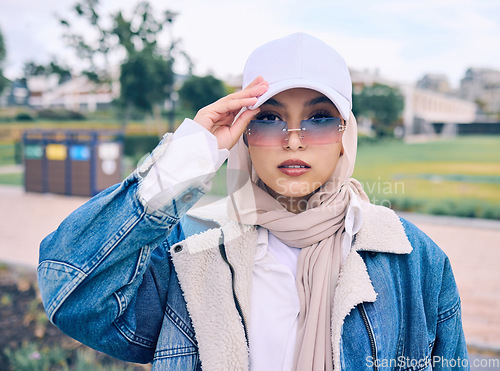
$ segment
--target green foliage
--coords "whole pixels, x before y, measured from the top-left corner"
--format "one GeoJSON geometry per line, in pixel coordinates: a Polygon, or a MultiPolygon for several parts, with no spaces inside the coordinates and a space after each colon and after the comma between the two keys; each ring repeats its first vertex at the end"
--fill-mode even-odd
{"type": "Polygon", "coordinates": [[[87,40],[85,36],[73,32],[71,23],[67,20],[63,19],[59,19],[60,24],[65,28],[64,37],[68,45],[74,49],[80,61],[86,64],[83,74],[93,77],[92,81],[106,82],[110,81],[108,61],[108,55],[115,45],[111,39],[112,35],[109,29],[102,26],[103,18],[99,15],[98,10],[99,0],[82,0],[74,5],[73,9],[77,17],[81,18],[91,26],[92,32],[96,37],[92,40],[87,40]]]}
{"type": "Polygon", "coordinates": [[[128,57],[121,66],[121,72],[120,81],[121,87],[120,104],[125,107],[130,105],[147,112],[152,112],[154,105],[160,104],[169,96],[173,89],[174,76],[173,69],[174,57],[172,51],[176,48],[175,43],[171,44],[166,55],[162,53],[157,43],[157,38],[166,24],[174,21],[166,15],[161,18],[157,18],[149,2],[143,1],[138,4],[130,18],[125,18],[121,12],[114,16],[114,26],[111,33],[117,36],[120,44],[126,51],[128,57]]]}
{"type": "Polygon", "coordinates": [[[121,86],[120,103],[124,106],[131,105],[143,111],[151,112],[154,104],[162,102],[166,97],[166,92],[173,83],[173,75],[171,61],[165,59],[160,56],[155,55],[148,49],[130,55],[129,59],[122,64],[121,69],[120,82],[121,86]]]}
{"type": "Polygon", "coordinates": [[[134,108],[149,113],[153,111],[153,107],[159,105],[168,98],[173,90],[173,65],[176,57],[181,56],[187,59],[189,66],[191,62],[186,53],[179,48],[180,40],[170,40],[170,45],[163,47],[158,44],[158,39],[168,26],[173,24],[176,14],[169,11],[163,12],[155,12],[148,1],[140,1],[128,17],[121,10],[114,14],[103,15],[99,8],[99,0],[80,0],[74,7],[75,14],[93,28],[93,34],[97,36],[91,41],[86,36],[72,32],[72,26],[68,20],[60,19],[61,25],[67,29],[66,37],[68,44],[74,48],[80,58],[87,65],[84,72],[93,82],[110,82],[108,61],[111,53],[120,53],[124,55],[121,65],[121,93],[118,106],[125,109],[124,124],[129,120],[134,108]]]}
{"type": "Polygon", "coordinates": [[[101,371],[133,371],[135,367],[131,366],[126,366],[111,364],[103,364],[98,358],[95,352],[89,349],[78,349],[77,352],[75,365],[70,369],[73,371],[86,371],[90,370],[101,371]]]}
{"type": "Polygon", "coordinates": [[[54,57],[50,63],[46,65],[39,65],[33,61],[29,61],[24,64],[23,69],[23,75],[25,79],[31,76],[48,76],[54,74],[59,76],[59,83],[63,83],[71,78],[71,73],[68,66],[67,68],[61,64],[54,57]]]}
{"type": "Polygon", "coordinates": [[[0,29],[0,65],[3,63],[6,58],[6,51],[4,39],[3,34],[0,29]]]}
{"type": "Polygon", "coordinates": [[[361,135],[360,136],[358,132],[358,147],[361,146],[375,144],[378,142],[378,139],[372,136],[361,135]]]}
{"type": "Polygon", "coordinates": [[[471,199],[465,199],[447,198],[431,201],[419,198],[409,197],[389,197],[384,199],[375,197],[378,201],[384,201],[379,204],[390,207],[395,210],[420,213],[446,216],[450,216],[474,218],[491,219],[500,220],[500,208],[498,204],[492,204],[488,202],[471,199]]]}
{"type": "Polygon", "coordinates": [[[6,49],[3,35],[0,29],[0,95],[7,86],[9,82],[3,75],[3,62],[5,61],[7,53],[6,49]]]}
{"type": "Polygon", "coordinates": [[[39,119],[56,120],[85,120],[85,116],[82,113],[75,111],[63,109],[43,109],[36,112],[39,119]]]}
{"type": "Polygon", "coordinates": [[[61,347],[47,348],[40,348],[36,343],[29,343],[23,345],[20,349],[14,350],[6,349],[5,351],[11,370],[20,371],[38,371],[61,370],[67,370],[68,366],[66,360],[66,353],[61,347]]]}
{"type": "Polygon", "coordinates": [[[9,306],[11,305],[13,300],[12,295],[5,293],[0,296],[0,306],[9,306]]]}
{"type": "Polygon", "coordinates": [[[29,61],[24,63],[23,70],[23,76],[26,78],[30,76],[40,76],[48,74],[47,71],[47,67],[43,65],[38,64],[33,61],[29,61]]]}
{"type": "Polygon", "coordinates": [[[17,114],[16,113],[15,120],[18,121],[33,121],[34,119],[32,115],[26,112],[21,112],[17,114]]]}
{"type": "Polygon", "coordinates": [[[116,364],[103,363],[97,356],[96,352],[92,350],[84,348],[80,348],[75,351],[58,346],[46,347],[48,346],[41,346],[36,343],[26,343],[20,348],[15,350],[7,349],[4,351],[9,363],[10,370],[17,371],[86,371],[90,370],[97,371],[130,371],[134,370],[134,366],[124,366],[116,364]],[[74,352],[76,352],[76,356],[72,357],[74,352]],[[70,360],[74,357],[74,361],[70,360]]]}
{"type": "Polygon", "coordinates": [[[382,84],[375,84],[373,85],[364,87],[362,91],[357,94],[353,94],[353,112],[355,116],[361,115],[371,118],[373,123],[373,128],[377,137],[392,136],[394,129],[403,110],[404,106],[404,98],[398,89],[382,84]]]}
{"type": "Polygon", "coordinates": [[[185,81],[178,93],[183,105],[194,112],[195,112],[209,104],[214,102],[227,94],[226,89],[223,82],[211,75],[201,77],[193,75],[185,81]]]}
{"type": "Polygon", "coordinates": [[[142,157],[153,151],[160,141],[157,135],[127,135],[124,139],[124,156],[132,158],[133,163],[134,167],[142,157]]]}

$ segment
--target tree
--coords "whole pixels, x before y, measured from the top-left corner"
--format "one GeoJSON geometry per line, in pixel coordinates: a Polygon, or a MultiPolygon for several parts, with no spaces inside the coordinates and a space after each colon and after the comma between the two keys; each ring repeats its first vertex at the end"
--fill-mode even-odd
{"type": "Polygon", "coordinates": [[[155,107],[164,102],[173,90],[174,76],[173,69],[174,57],[173,52],[175,48],[174,41],[166,51],[162,50],[157,43],[158,34],[163,30],[165,25],[173,22],[175,14],[167,11],[162,19],[155,19],[152,8],[146,1],[138,4],[132,16],[127,20],[120,11],[114,18],[114,26],[112,33],[118,37],[120,43],[126,51],[127,57],[121,66],[120,81],[121,85],[120,104],[127,107],[126,113],[130,105],[150,113],[155,107]]]}
{"type": "Polygon", "coordinates": [[[122,64],[120,77],[121,91],[120,97],[121,103],[125,106],[132,105],[139,109],[150,112],[153,108],[154,103],[162,102],[165,98],[165,87],[173,85],[173,75],[170,61],[166,60],[161,57],[152,55],[146,52],[139,52],[133,54],[122,64]]]}
{"type": "Polygon", "coordinates": [[[169,98],[174,82],[173,66],[176,57],[181,56],[187,59],[191,69],[191,62],[185,53],[179,48],[180,40],[174,40],[170,34],[170,44],[163,48],[157,42],[159,35],[172,25],[177,14],[169,11],[161,13],[154,12],[148,1],[143,1],[138,4],[128,18],[120,11],[115,14],[108,15],[108,23],[98,11],[99,0],[83,0],[73,7],[77,16],[85,20],[92,28],[96,36],[94,40],[87,41],[84,36],[71,32],[71,25],[68,20],[60,19],[61,24],[69,30],[67,38],[70,45],[74,47],[80,57],[85,61],[87,67],[84,72],[93,80],[108,83],[111,79],[109,75],[109,60],[112,55],[124,55],[120,63],[121,67],[120,74],[121,91],[119,103],[128,114],[131,106],[149,112],[169,98]]]}
{"type": "Polygon", "coordinates": [[[227,94],[226,89],[222,81],[217,79],[213,75],[208,75],[203,77],[195,76],[194,75],[185,81],[179,92],[179,96],[184,106],[195,112],[227,94]]]}
{"type": "Polygon", "coordinates": [[[39,65],[33,61],[29,61],[24,64],[23,69],[23,75],[25,79],[29,78],[31,76],[39,76],[43,75],[48,76],[54,74],[59,76],[59,82],[60,84],[67,81],[71,78],[71,73],[68,67],[65,67],[58,62],[54,57],[49,64],[45,65],[39,65]]]}
{"type": "Polygon", "coordinates": [[[82,72],[94,82],[110,82],[109,67],[109,55],[113,48],[110,31],[102,26],[102,18],[97,11],[99,0],[83,0],[74,5],[73,9],[77,17],[81,18],[89,24],[93,34],[98,36],[94,39],[89,41],[82,35],[72,31],[70,22],[67,19],[59,18],[60,24],[66,29],[63,37],[70,46],[74,48],[79,59],[85,66],[82,72]]]}
{"type": "Polygon", "coordinates": [[[404,99],[399,89],[381,84],[376,84],[364,87],[362,91],[357,94],[353,94],[353,114],[364,116],[371,118],[373,127],[377,137],[389,136],[393,136],[393,131],[397,124],[404,107],[404,99]]]}
{"type": "Polygon", "coordinates": [[[7,53],[2,32],[0,31],[0,94],[1,94],[8,84],[8,80],[4,77],[3,72],[3,64],[6,58],[7,53]]]}

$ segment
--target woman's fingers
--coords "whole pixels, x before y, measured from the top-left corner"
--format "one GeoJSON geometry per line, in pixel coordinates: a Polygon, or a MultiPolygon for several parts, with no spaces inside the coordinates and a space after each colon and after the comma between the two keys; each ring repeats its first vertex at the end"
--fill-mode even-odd
{"type": "Polygon", "coordinates": [[[222,102],[221,103],[220,107],[217,107],[217,110],[220,110],[219,113],[231,112],[238,111],[242,108],[254,105],[257,101],[259,99],[255,97],[251,97],[249,98],[233,99],[228,101],[222,102]]]}
{"type": "Polygon", "coordinates": [[[260,110],[258,107],[257,109],[253,110],[245,110],[236,120],[231,127],[231,136],[236,138],[236,139],[235,143],[244,132],[246,128],[251,120],[260,110]]]}
{"type": "Polygon", "coordinates": [[[259,108],[255,110],[246,110],[241,113],[232,125],[225,126],[219,125],[214,127],[213,133],[217,139],[218,145],[220,149],[224,148],[231,149],[238,141],[241,136],[245,130],[248,124],[254,115],[259,112],[259,108]]]}
{"type": "Polygon", "coordinates": [[[258,97],[266,92],[269,86],[268,82],[263,79],[263,78],[259,76],[258,78],[257,78],[251,83],[246,87],[240,91],[232,94],[228,96],[243,97],[250,97],[254,96],[258,97]]]}
{"type": "Polygon", "coordinates": [[[256,110],[242,112],[242,113],[233,124],[234,120],[242,108],[252,106],[257,103],[258,97],[264,94],[268,90],[269,84],[260,76],[255,79],[246,87],[242,90],[228,95],[209,105],[201,109],[195,116],[194,121],[204,127],[216,136],[219,144],[219,148],[226,148],[230,149],[233,146],[244,131],[251,117],[256,114],[256,110]]]}
{"type": "Polygon", "coordinates": [[[259,76],[253,80],[249,85],[242,90],[244,90],[250,88],[259,84],[263,82],[264,82],[264,78],[261,76],[259,76]]]}
{"type": "Polygon", "coordinates": [[[266,92],[269,86],[268,82],[264,81],[262,77],[258,77],[244,89],[234,93],[228,95],[218,100],[214,104],[240,100],[240,99],[253,98],[257,98],[266,92]]]}
{"type": "Polygon", "coordinates": [[[242,108],[251,106],[257,103],[258,97],[264,94],[268,89],[268,83],[261,78],[258,78],[247,87],[243,90],[229,95],[221,99],[213,104],[215,109],[218,113],[223,114],[227,112],[231,112],[238,111],[242,108]],[[254,85],[252,86],[255,82],[259,82],[254,85]]]}

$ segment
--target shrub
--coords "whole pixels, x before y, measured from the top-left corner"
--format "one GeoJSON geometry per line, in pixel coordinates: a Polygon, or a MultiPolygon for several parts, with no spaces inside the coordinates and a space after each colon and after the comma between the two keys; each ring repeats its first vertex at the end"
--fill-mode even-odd
{"type": "Polygon", "coordinates": [[[29,113],[25,112],[20,112],[15,116],[15,120],[18,121],[34,121],[34,119],[29,113]]]}
{"type": "Polygon", "coordinates": [[[86,118],[82,113],[75,111],[64,109],[42,109],[37,112],[39,118],[50,120],[85,120],[86,118]]]}
{"type": "Polygon", "coordinates": [[[498,204],[491,203],[470,199],[453,199],[429,200],[408,197],[404,198],[398,198],[390,199],[390,207],[395,210],[413,212],[436,215],[475,218],[491,219],[500,220],[500,208],[498,204]]]}

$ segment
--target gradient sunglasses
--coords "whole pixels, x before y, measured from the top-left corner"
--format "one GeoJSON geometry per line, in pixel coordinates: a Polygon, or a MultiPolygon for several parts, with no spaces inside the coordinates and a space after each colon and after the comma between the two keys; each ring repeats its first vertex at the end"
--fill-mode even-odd
{"type": "Polygon", "coordinates": [[[309,119],[300,121],[300,128],[292,129],[288,129],[287,121],[259,120],[251,120],[246,129],[243,137],[244,141],[247,146],[259,146],[263,147],[270,146],[279,146],[286,145],[289,139],[290,132],[297,132],[302,143],[311,145],[328,144],[337,143],[341,141],[342,135],[347,126],[344,120],[339,117],[328,117],[324,118],[309,119]]]}

